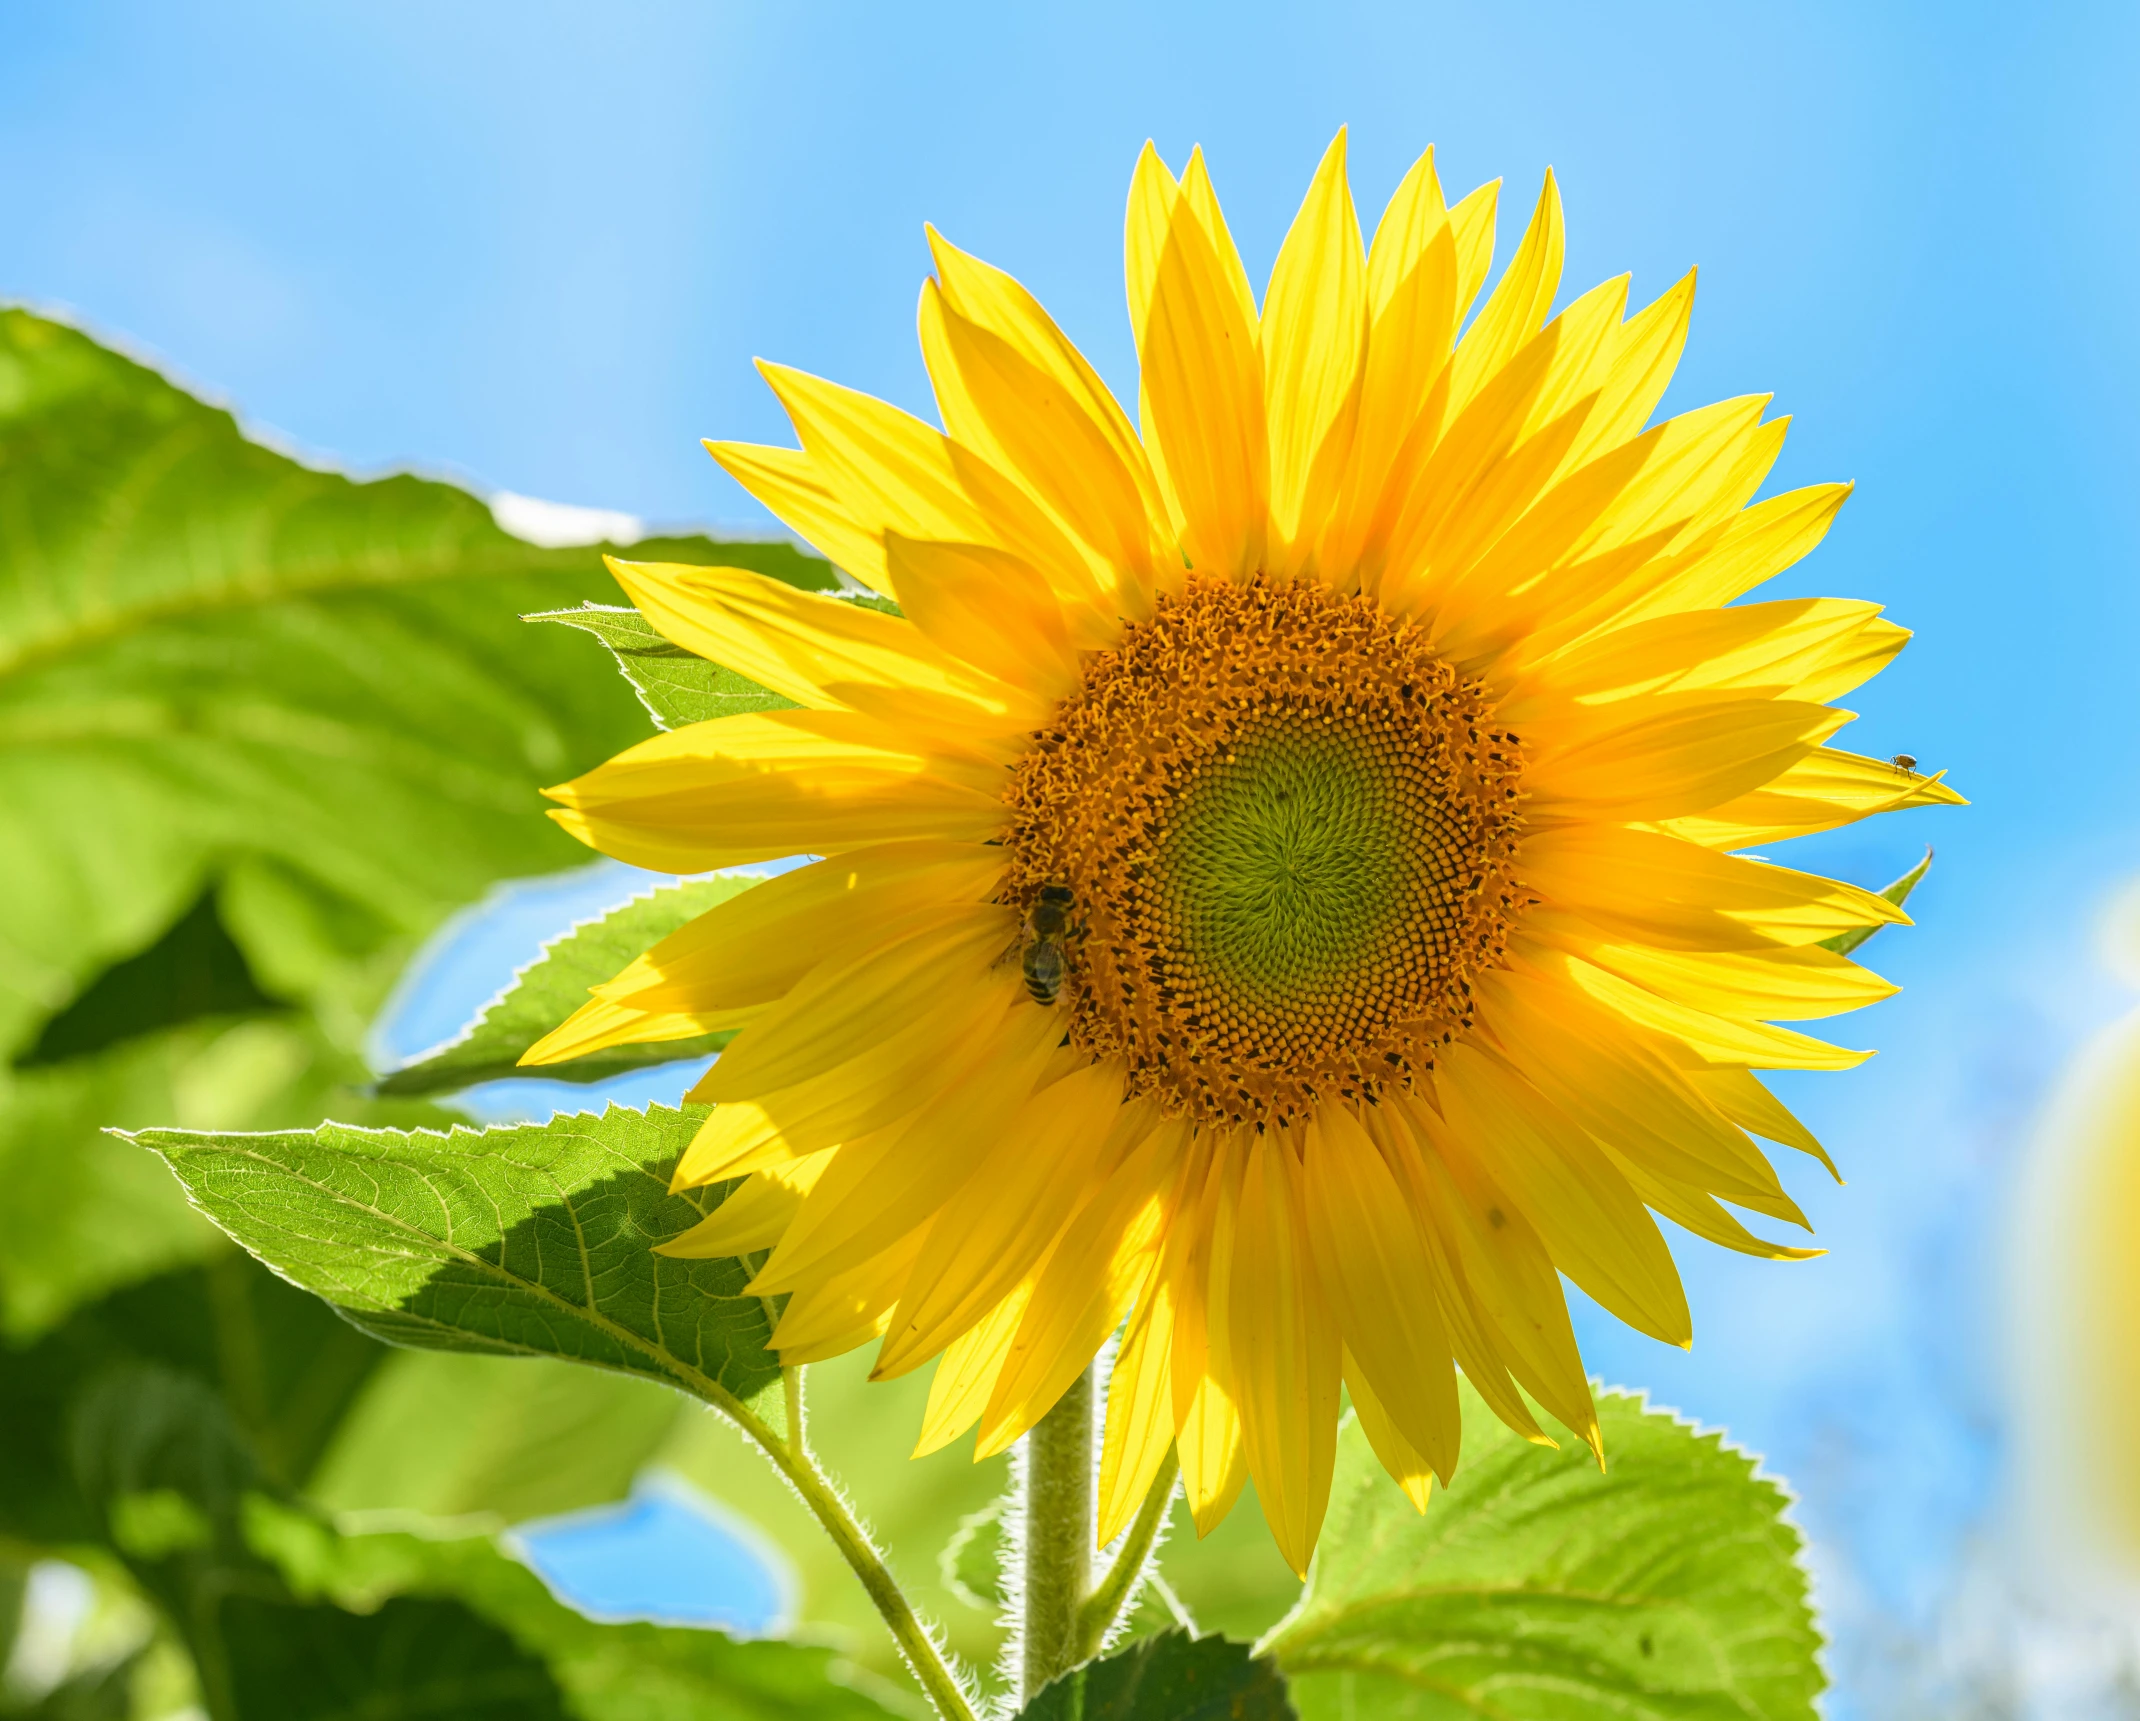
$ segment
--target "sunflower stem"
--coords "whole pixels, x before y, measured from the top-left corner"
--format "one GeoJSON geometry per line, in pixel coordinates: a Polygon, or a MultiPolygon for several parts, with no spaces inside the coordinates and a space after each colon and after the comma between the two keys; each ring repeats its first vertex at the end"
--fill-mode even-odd
{"type": "Polygon", "coordinates": [[[696,1393],[728,1418],[763,1451],[826,1531],[859,1580],[885,1622],[901,1654],[943,1721],[977,1721],[975,1708],[927,1626],[920,1619],[863,1526],[808,1449],[804,1435],[804,1402],[799,1368],[782,1371],[788,1428],[785,1440],[747,1405],[715,1384],[696,1393]]]}
{"type": "Polygon", "coordinates": [[[1178,1455],[1170,1448],[1108,1571],[1080,1608],[1075,1660],[1084,1661],[1098,1654],[1112,1629],[1141,1586],[1155,1542],[1171,1505],[1179,1472],[1178,1455]]]}
{"type": "Polygon", "coordinates": [[[1095,1370],[1088,1366],[1026,1437],[1023,1470],[1022,1531],[1023,1560],[1020,1676],[1023,1700],[1029,1702],[1046,1683],[1078,1664],[1082,1658],[1080,1614],[1091,1592],[1095,1533],[1094,1430],[1095,1370]]]}

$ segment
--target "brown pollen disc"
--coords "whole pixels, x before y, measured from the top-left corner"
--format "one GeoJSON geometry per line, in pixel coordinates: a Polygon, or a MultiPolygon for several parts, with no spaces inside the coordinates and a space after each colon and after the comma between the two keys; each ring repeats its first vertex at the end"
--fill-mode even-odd
{"type": "Polygon", "coordinates": [[[1497,727],[1479,688],[1430,651],[1419,631],[1370,602],[1306,584],[1239,586],[1196,578],[1109,651],[1088,658],[1082,689],[1067,699],[1012,775],[1010,900],[1029,907],[1045,883],[1071,891],[1063,999],[1072,1042],[1096,1056],[1123,1056],[1134,1093],[1157,1093],[1170,1113],[1211,1121],[1290,1121],[1327,1096],[1370,1099],[1431,1069],[1437,1049],[1472,1024],[1471,977],[1500,960],[1512,920],[1531,899],[1512,878],[1522,765],[1515,736],[1497,727]]]}

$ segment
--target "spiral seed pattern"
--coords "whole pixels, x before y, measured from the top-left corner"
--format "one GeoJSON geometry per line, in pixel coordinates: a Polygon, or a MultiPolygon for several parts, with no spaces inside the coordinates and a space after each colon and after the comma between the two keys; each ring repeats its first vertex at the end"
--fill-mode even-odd
{"type": "Polygon", "coordinates": [[[1239,586],[1195,579],[1110,652],[1090,658],[1082,689],[1065,702],[1016,772],[1010,789],[1013,898],[1023,907],[1048,883],[1068,884],[1074,900],[1063,994],[1073,1044],[1129,1061],[1132,1092],[1156,1094],[1170,1113],[1211,1121],[1289,1122],[1327,1096],[1370,1099],[1431,1069],[1437,1049],[1472,1024],[1471,977],[1501,958],[1510,925],[1531,899],[1512,873],[1521,821],[1518,738],[1496,726],[1480,689],[1430,652],[1418,630],[1364,600],[1305,584],[1239,586]]]}

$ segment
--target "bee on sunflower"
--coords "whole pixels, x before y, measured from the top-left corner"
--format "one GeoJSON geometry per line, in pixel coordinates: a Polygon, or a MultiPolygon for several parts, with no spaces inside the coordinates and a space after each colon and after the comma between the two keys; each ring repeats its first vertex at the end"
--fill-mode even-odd
{"type": "Polygon", "coordinates": [[[1689,1310],[1656,1215],[1723,1246],[1779,1260],[1818,1252],[1757,1238],[1726,1206],[1804,1226],[1756,1137],[1826,1158],[1755,1071],[1848,1068],[1865,1056],[1774,1024],[1855,1009],[1893,988],[1823,942],[1906,917],[1883,897],[1738,852],[1902,807],[1961,801],[1946,785],[1828,745],[1851,715],[1829,704],[1885,666],[1908,636],[1864,601],[1737,601],[1815,547],[1849,490],[1829,483],[1753,502],[1785,436],[1754,395],[1649,424],[1686,338],[1693,276],[1631,315],[1623,275],[1550,315],[1563,263],[1561,207],[1550,175],[1515,256],[1473,317],[1492,253],[1496,185],[1446,205],[1429,153],[1408,174],[1363,248],[1339,135],[1321,164],[1258,307],[1199,153],[1178,181],[1147,145],[1128,201],[1127,290],[1140,361],[1138,425],[1022,286],[935,235],[919,330],[944,429],[814,376],[764,365],[802,447],[707,446],[754,496],[898,614],[795,590],[746,570],[612,562],[617,579],[661,634],[794,702],[664,733],[551,793],[563,826],[605,855],[680,874],[799,854],[823,857],[728,901],[645,953],[523,1061],[740,1027],[692,1097],[714,1107],[674,1174],[678,1187],[744,1180],[671,1254],[769,1253],[752,1289],[788,1298],[773,1343],[794,1364],[877,1342],[880,1377],[937,1362],[921,1449],[976,1429],[983,1456],[1024,1436],[1118,1334],[1107,1394],[1096,1533],[1116,1537],[1174,1454],[1200,1531],[1225,1515],[1250,1477],[1281,1552],[1304,1571],[1328,1500],[1342,1386],[1389,1473],[1421,1504],[1459,1456],[1458,1371],[1512,1428],[1545,1440],[1532,1405],[1598,1444],[1560,1275],[1645,1334],[1687,1345],[1689,1310]]]}

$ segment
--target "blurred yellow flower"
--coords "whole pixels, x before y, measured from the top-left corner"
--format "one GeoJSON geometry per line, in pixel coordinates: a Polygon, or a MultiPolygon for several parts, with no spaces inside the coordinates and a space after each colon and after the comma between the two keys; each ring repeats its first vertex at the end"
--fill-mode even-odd
{"type": "Polygon", "coordinates": [[[1429,155],[1413,167],[1363,250],[1339,136],[1320,167],[1258,307],[1198,155],[1178,182],[1147,146],[1130,190],[1126,273],[1141,365],[1139,433],[1074,346],[1019,283],[936,237],[919,328],[945,431],[824,380],[766,365],[803,449],[709,445],[727,470],[836,564],[900,606],[896,616],[725,569],[614,563],[635,604],[666,637],[796,702],[659,736],[553,792],[564,826],[607,855],[683,873],[805,852],[827,857],[724,904],[633,963],[528,1059],[743,1026],[693,1097],[716,1102],[676,1182],[748,1179],[674,1254],[771,1251],[754,1288],[789,1298],[774,1342],[794,1362],[881,1340],[880,1376],[939,1358],[922,1448],[973,1429],[987,1454],[1023,1435],[1117,1331],[1101,1480],[1101,1539],[1124,1525],[1174,1443],[1200,1529],[1225,1514],[1250,1476],[1286,1559],[1305,1568],[1327,1501],[1342,1381],[1388,1469],[1419,1501],[1459,1454],[1456,1367],[1511,1426],[1543,1440],[1524,1395],[1596,1443],[1596,1425],[1558,1274],[1649,1335],[1687,1344],[1688,1307],[1651,1210],[1730,1248],[1785,1259],[1719,1203],[1804,1224],[1751,1135],[1822,1153],[1751,1071],[1847,1068],[1862,1056],[1768,1023],[1848,1011],[1892,989],[1819,941],[1905,917],[1870,893],[1730,852],[1957,795],[1936,780],[1825,746],[1850,715],[1827,704],[1882,668],[1907,638],[1867,603],[1820,599],[1726,607],[1817,544],[1849,487],[1820,485],[1749,505],[1784,440],[1756,395],[1645,427],[1684,343],[1693,277],[1629,317],[1624,275],[1546,319],[1561,277],[1562,215],[1550,176],[1517,253],[1459,341],[1491,256],[1496,186],[1446,207],[1429,155]]]}

